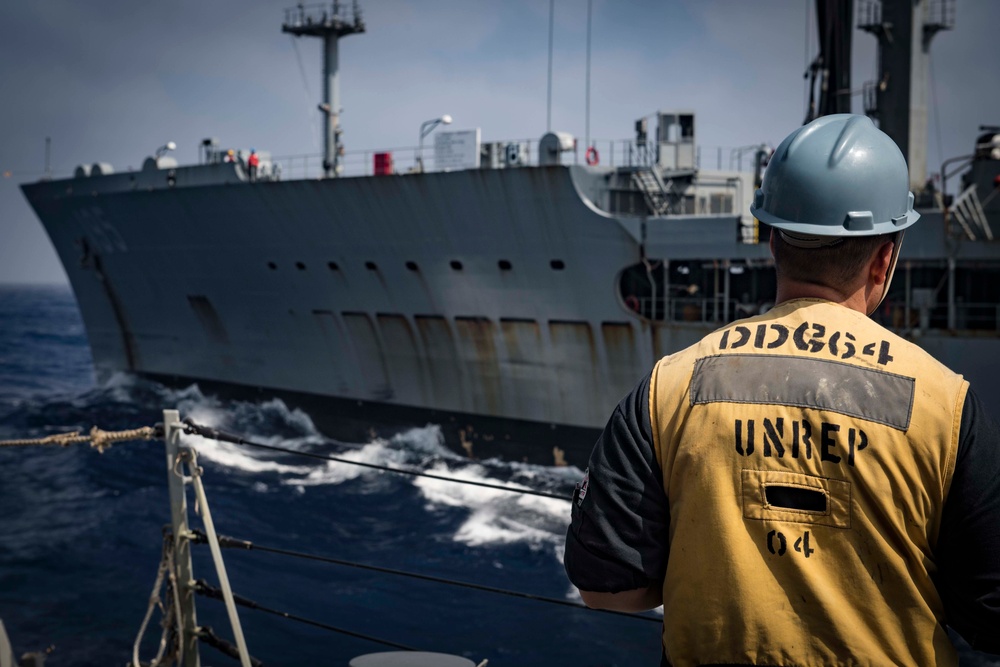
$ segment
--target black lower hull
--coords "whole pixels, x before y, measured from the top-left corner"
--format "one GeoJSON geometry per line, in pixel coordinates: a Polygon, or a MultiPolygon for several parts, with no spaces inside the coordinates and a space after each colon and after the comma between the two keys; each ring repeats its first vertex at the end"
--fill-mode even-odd
{"type": "Polygon", "coordinates": [[[182,388],[196,383],[202,392],[228,399],[254,401],[279,398],[291,409],[298,409],[308,414],[316,428],[326,436],[349,442],[363,442],[375,437],[389,437],[410,428],[438,425],[449,448],[472,459],[498,458],[544,465],[574,465],[582,469],[586,467],[591,450],[600,432],[596,429],[562,424],[553,424],[423,408],[335,397],[303,392],[249,386],[192,378],[143,373],[143,376],[168,386],[182,388]]]}

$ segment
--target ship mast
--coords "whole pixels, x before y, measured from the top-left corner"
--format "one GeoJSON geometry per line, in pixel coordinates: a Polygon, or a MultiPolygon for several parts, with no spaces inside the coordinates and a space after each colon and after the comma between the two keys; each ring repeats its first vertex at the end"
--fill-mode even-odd
{"type": "Polygon", "coordinates": [[[342,152],[340,137],[342,131],[339,126],[340,103],[338,61],[338,41],[341,36],[366,32],[357,1],[353,2],[350,10],[345,9],[338,0],[328,4],[305,5],[301,2],[294,8],[285,10],[285,17],[281,31],[297,36],[319,37],[323,39],[324,70],[323,101],[318,107],[323,117],[324,135],[324,156],[323,169],[326,177],[336,177],[341,171],[340,159],[342,152]]]}
{"type": "Polygon", "coordinates": [[[805,123],[825,115],[851,112],[851,50],[853,23],[853,2],[842,0],[816,0],[817,18],[817,27],[819,35],[819,53],[810,65],[806,73],[809,83],[809,103],[805,123]],[[819,96],[818,103],[815,96],[818,90],[819,96]]]}
{"type": "Polygon", "coordinates": [[[867,82],[864,87],[864,112],[877,120],[880,128],[894,140],[901,150],[909,166],[911,191],[918,193],[924,189],[927,169],[927,93],[930,43],[937,32],[953,28],[954,22],[954,0],[864,0],[859,6],[859,28],[873,34],[878,39],[878,81],[867,82]]]}

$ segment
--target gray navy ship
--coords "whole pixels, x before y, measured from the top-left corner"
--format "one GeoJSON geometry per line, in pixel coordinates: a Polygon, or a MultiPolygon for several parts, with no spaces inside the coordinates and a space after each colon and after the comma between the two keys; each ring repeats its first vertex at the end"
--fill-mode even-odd
{"type": "MultiPolygon", "coordinates": [[[[324,40],[324,151],[321,174],[294,180],[266,152],[254,153],[257,164],[206,139],[198,165],[179,165],[163,148],[136,172],[119,173],[102,163],[77,167],[74,177],[21,186],[57,251],[79,304],[99,378],[117,371],[240,397],[278,397],[308,413],[322,431],[349,439],[368,435],[372,426],[440,424],[448,442],[473,458],[500,457],[582,466],[611,409],[660,357],[693,343],[711,330],[770,307],[775,284],[768,246],[769,230],[747,212],[770,152],[765,145],[752,150],[753,170],[701,168],[692,110],[664,111],[635,124],[635,137],[618,145],[616,165],[587,146],[581,163],[577,140],[561,132],[547,133],[536,142],[482,142],[478,133],[435,133],[433,168],[397,172],[388,153],[375,154],[371,175],[345,175],[338,119],[338,39],[365,30],[359,7],[337,4],[287,9],[283,31],[324,40]]],[[[817,2],[821,50],[812,68],[810,116],[850,111],[850,43],[854,25],[877,37],[882,78],[864,87],[864,107],[907,156],[922,220],[907,234],[893,288],[875,317],[968,377],[989,403],[1000,397],[1000,254],[991,229],[1000,223],[1000,128],[983,127],[970,153],[943,166],[962,183],[951,195],[926,178],[926,81],[928,49],[935,32],[953,27],[953,1],[887,0],[854,4],[817,2]]]]}

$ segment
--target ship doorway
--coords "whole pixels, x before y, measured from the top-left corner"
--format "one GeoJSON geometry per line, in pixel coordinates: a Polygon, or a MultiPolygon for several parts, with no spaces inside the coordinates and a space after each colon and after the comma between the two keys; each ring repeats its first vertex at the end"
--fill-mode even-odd
{"type": "Polygon", "coordinates": [[[776,287],[773,265],[769,260],[656,260],[648,259],[627,267],[620,272],[618,279],[618,296],[622,308],[645,320],[700,323],[724,323],[765,312],[772,306],[776,287]]]}

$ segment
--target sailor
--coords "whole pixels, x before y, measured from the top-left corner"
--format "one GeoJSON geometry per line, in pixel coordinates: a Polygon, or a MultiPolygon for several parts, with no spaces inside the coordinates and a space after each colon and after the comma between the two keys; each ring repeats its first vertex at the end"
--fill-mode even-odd
{"type": "Polygon", "coordinates": [[[663,665],[957,665],[957,654],[944,628],[949,625],[978,650],[1000,653],[1000,429],[966,382],[920,348],[868,319],[888,291],[904,231],[917,221],[904,158],[892,140],[864,116],[840,114],[820,118],[793,132],[776,150],[750,211],[773,230],[769,241],[777,273],[776,305],[764,314],[729,324],[687,349],[664,358],[615,409],[592,454],[586,474],[575,492],[565,554],[566,571],[588,606],[627,612],[663,607],[663,665]]]}
{"type": "Polygon", "coordinates": [[[228,149],[226,153],[224,158],[224,162],[228,163],[232,163],[236,162],[236,157],[234,149],[228,149]]]}
{"type": "Polygon", "coordinates": [[[247,162],[248,166],[249,179],[252,183],[256,180],[259,163],[259,157],[256,152],[255,148],[251,148],[247,162]]]}

